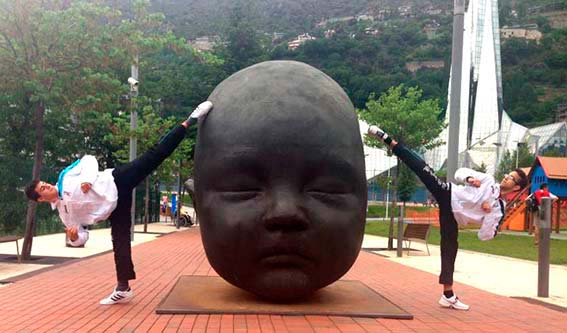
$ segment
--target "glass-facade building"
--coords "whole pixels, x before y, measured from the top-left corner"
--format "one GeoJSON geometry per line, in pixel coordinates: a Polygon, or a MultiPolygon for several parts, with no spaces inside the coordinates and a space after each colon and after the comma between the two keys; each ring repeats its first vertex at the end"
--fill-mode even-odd
{"type": "MultiPolygon", "coordinates": [[[[485,164],[488,173],[493,173],[505,149],[516,149],[517,143],[521,141],[527,132],[527,128],[513,122],[503,108],[500,41],[498,10],[498,0],[470,0],[465,13],[464,22],[460,117],[459,126],[459,166],[473,167],[485,164]]],[[[447,145],[443,145],[426,154],[427,161],[436,169],[440,169],[445,163],[447,156],[447,145]]],[[[444,142],[448,142],[448,129],[442,132],[441,137],[444,142]]],[[[449,111],[445,121],[449,123],[449,111]]],[[[449,97],[448,111],[451,102],[449,97]]]]}

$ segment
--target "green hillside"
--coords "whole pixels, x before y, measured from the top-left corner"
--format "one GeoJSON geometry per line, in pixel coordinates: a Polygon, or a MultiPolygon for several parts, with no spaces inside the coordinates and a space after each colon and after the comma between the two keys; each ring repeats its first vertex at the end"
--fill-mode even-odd
{"type": "MultiPolygon", "coordinates": [[[[389,87],[401,83],[420,86],[428,98],[437,98],[443,108],[445,107],[450,59],[452,24],[452,3],[439,0],[350,0],[256,0],[156,0],[151,2],[153,10],[163,12],[177,34],[191,40],[199,36],[224,35],[231,29],[230,16],[235,6],[242,2],[251,3],[247,15],[248,23],[261,35],[272,36],[274,32],[282,33],[284,37],[280,44],[264,45],[265,58],[279,59],[283,58],[304,61],[324,70],[338,81],[350,95],[357,107],[363,107],[370,93],[380,94],[389,87]],[[306,32],[319,38],[293,52],[286,51],[286,43],[297,35],[306,32]],[[406,64],[411,61],[445,61],[445,67],[440,69],[421,69],[414,73],[407,72],[406,64]],[[373,21],[357,21],[353,18],[365,14],[380,18],[373,21]],[[424,29],[427,25],[437,27],[434,36],[426,36],[424,29]],[[332,39],[324,39],[324,30],[334,29],[336,33],[332,39]],[[378,34],[369,36],[364,29],[374,29],[378,34]],[[320,22],[328,22],[321,27],[320,22]]],[[[502,66],[504,97],[504,107],[515,121],[527,126],[536,126],[554,121],[557,106],[567,99],[567,30],[558,26],[546,13],[550,11],[567,14],[567,0],[499,0],[501,26],[523,26],[536,23],[544,38],[538,42],[519,39],[502,40],[502,66]]],[[[129,0],[112,0],[114,4],[127,11],[129,0]]]]}

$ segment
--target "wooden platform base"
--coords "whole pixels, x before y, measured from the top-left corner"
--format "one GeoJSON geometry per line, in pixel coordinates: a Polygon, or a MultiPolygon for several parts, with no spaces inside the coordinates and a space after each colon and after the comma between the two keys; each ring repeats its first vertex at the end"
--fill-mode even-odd
{"type": "Polygon", "coordinates": [[[359,281],[338,281],[331,285],[316,292],[308,299],[292,304],[277,304],[262,300],[251,294],[231,285],[219,277],[201,276],[181,276],[167,296],[160,303],[156,310],[156,314],[262,314],[285,315],[322,315],[377,318],[412,319],[413,316],[359,281]]]}

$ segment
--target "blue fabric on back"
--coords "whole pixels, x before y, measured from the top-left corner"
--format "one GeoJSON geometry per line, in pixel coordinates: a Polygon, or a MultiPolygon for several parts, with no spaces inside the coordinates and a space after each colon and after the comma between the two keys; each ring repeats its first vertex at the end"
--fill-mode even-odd
{"type": "Polygon", "coordinates": [[[57,185],[59,198],[62,199],[63,187],[63,179],[66,173],[72,169],[79,164],[80,160],[79,158],[77,161],[70,165],[61,172],[58,178],[58,180],[57,185]]]}

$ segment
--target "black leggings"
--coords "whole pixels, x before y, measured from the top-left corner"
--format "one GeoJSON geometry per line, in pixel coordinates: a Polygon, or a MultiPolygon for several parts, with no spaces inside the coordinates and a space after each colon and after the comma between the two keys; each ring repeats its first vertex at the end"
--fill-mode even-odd
{"type": "Polygon", "coordinates": [[[117,206],[110,216],[113,247],[117,278],[118,281],[127,281],[136,278],[133,265],[131,253],[131,239],[130,235],[131,223],[131,216],[132,194],[133,189],[152,172],[169,156],[170,156],[184,138],[186,131],[185,127],[178,125],[167,134],[154,146],[147,151],[141,156],[130,162],[114,169],[113,173],[114,181],[118,190],[118,199],[117,206]]]}
{"type": "Polygon", "coordinates": [[[454,266],[458,248],[458,225],[454,217],[451,205],[451,184],[443,181],[436,176],[433,169],[423,161],[423,159],[399,142],[393,149],[393,153],[409,167],[418,177],[432,194],[439,205],[439,212],[441,243],[441,272],[439,278],[439,284],[453,285],[453,280],[454,266]]]}

